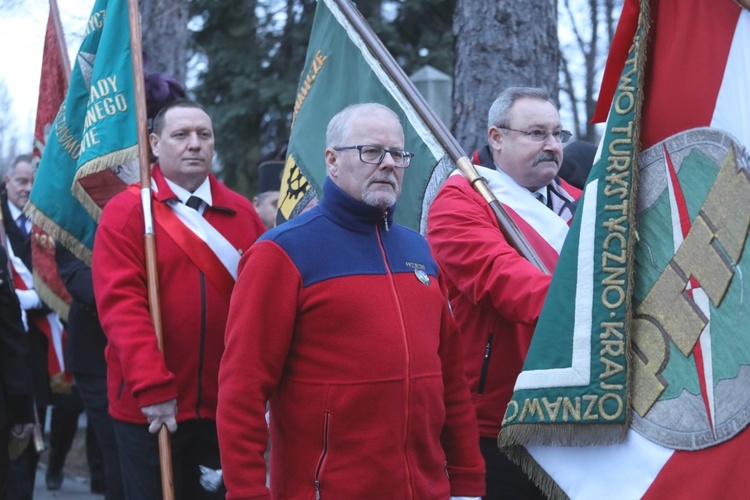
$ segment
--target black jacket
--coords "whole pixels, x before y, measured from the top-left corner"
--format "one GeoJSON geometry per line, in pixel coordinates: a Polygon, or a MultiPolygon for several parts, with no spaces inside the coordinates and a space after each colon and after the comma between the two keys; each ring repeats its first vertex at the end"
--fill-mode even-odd
{"type": "Polygon", "coordinates": [[[104,334],[97,314],[92,281],[91,268],[58,243],[55,248],[55,258],[59,274],[72,298],[68,319],[67,334],[66,367],[75,375],[84,375],[106,377],[106,364],[104,354],[104,350],[107,344],[107,340],[104,334]]]}
{"type": "Polygon", "coordinates": [[[31,393],[32,389],[31,380],[31,373],[29,369],[29,353],[28,338],[24,331],[19,302],[13,289],[8,270],[8,264],[7,255],[4,248],[0,245],[0,429],[7,429],[11,424],[33,422],[31,393]]]}
{"type": "MultiPolygon", "coordinates": [[[[29,364],[32,369],[32,381],[34,392],[34,397],[38,406],[45,406],[49,403],[51,394],[49,377],[47,365],[48,339],[32,320],[33,315],[48,315],[51,311],[45,304],[39,309],[27,311],[28,317],[30,352],[29,364]]],[[[33,270],[32,264],[31,237],[22,233],[11,216],[7,203],[7,194],[4,190],[0,196],[0,205],[2,210],[4,226],[8,240],[16,256],[20,258],[29,270],[33,270]]]]}

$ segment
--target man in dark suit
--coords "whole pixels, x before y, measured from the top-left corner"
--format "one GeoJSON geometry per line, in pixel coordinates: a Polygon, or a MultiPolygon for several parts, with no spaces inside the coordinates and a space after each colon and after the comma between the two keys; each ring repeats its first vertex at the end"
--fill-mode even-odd
{"type": "Polygon", "coordinates": [[[0,245],[0,498],[4,498],[9,471],[8,445],[11,432],[16,439],[25,439],[29,437],[33,428],[33,419],[31,393],[31,377],[28,368],[28,357],[29,351],[22,321],[19,303],[13,289],[8,267],[7,256],[4,247],[0,245]]]}
{"type": "MultiPolygon", "coordinates": [[[[31,221],[27,219],[22,210],[28,200],[35,173],[31,155],[18,155],[12,162],[4,178],[4,184],[0,198],[4,227],[8,243],[8,249],[13,252],[7,258],[17,257],[15,271],[20,272],[19,267],[25,266],[26,270],[31,274],[31,221]]],[[[46,360],[48,345],[47,337],[36,325],[35,317],[47,315],[51,311],[45,306],[33,288],[21,289],[17,286],[15,292],[24,315],[24,323],[28,331],[29,354],[28,361],[31,371],[31,379],[34,400],[39,414],[39,421],[43,423],[50,394],[46,360]]],[[[33,486],[39,454],[33,445],[26,448],[21,455],[11,462],[12,473],[9,479],[8,488],[8,498],[31,498],[33,494],[33,486]]]]}
{"type": "MultiPolygon", "coordinates": [[[[9,259],[15,272],[15,290],[24,318],[24,325],[27,329],[30,353],[28,363],[30,367],[34,401],[37,407],[39,422],[45,422],[47,405],[53,404],[48,369],[48,357],[49,341],[43,329],[49,329],[51,335],[62,334],[62,325],[57,317],[41,299],[34,288],[32,276],[33,268],[32,264],[31,235],[32,225],[23,212],[34,182],[35,172],[31,154],[23,154],[14,158],[6,172],[0,195],[0,207],[2,211],[4,229],[7,236],[9,259]]],[[[34,446],[28,446],[19,457],[11,462],[13,472],[8,483],[8,498],[29,499],[33,497],[33,489],[39,454],[34,446]]],[[[52,441],[61,444],[55,447],[54,454],[66,455],[77,428],[77,411],[73,407],[74,416],[65,420],[71,424],[56,427],[52,441]]],[[[70,405],[63,404],[69,401],[70,396],[60,397],[57,402],[60,407],[56,411],[67,412],[70,405]]],[[[63,480],[60,473],[59,484],[63,480]]],[[[64,458],[59,462],[61,468],[64,458]]]]}

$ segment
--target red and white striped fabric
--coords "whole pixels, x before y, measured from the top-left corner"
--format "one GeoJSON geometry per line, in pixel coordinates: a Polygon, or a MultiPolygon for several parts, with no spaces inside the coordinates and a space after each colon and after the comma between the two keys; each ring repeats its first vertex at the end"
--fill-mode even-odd
{"type": "MultiPolygon", "coordinates": [[[[750,12],[731,0],[651,0],[649,5],[652,19],[644,83],[644,100],[641,118],[641,151],[679,132],[698,127],[710,127],[725,130],[750,150],[750,12]]],[[[746,472],[750,456],[750,429],[746,428],[728,441],[699,451],[675,451],[652,442],[631,430],[625,443],[613,446],[559,447],[527,446],[529,453],[571,499],[589,499],[750,498],[750,475],[746,472]]],[[[599,110],[608,111],[630,45],[640,11],[637,0],[626,0],[600,95],[599,110]]]]}
{"type": "MultiPolygon", "coordinates": [[[[58,314],[53,312],[43,316],[28,317],[26,312],[22,310],[25,327],[28,321],[34,321],[39,330],[47,337],[48,344],[47,361],[47,367],[53,392],[69,392],[72,381],[72,375],[65,368],[64,348],[66,332],[58,314]]],[[[7,245],[15,287],[19,290],[33,290],[34,288],[32,272],[26,266],[21,259],[13,254],[12,245],[7,245]]]]}

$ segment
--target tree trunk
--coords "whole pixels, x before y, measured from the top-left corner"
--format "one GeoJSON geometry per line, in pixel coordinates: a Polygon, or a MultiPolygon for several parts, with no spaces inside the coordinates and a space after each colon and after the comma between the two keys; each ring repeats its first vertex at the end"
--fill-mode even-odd
{"type": "Polygon", "coordinates": [[[148,63],[148,71],[161,73],[173,78],[185,86],[187,66],[188,38],[188,2],[181,0],[141,0],[140,5],[142,41],[144,51],[147,55],[148,63]]]}
{"type": "Polygon", "coordinates": [[[557,99],[559,58],[557,31],[557,9],[555,0],[459,0],[454,18],[455,60],[453,102],[454,123],[452,129],[455,137],[469,155],[475,150],[487,143],[487,114],[492,102],[503,89],[513,86],[531,86],[547,88],[553,98],[557,99]]]}

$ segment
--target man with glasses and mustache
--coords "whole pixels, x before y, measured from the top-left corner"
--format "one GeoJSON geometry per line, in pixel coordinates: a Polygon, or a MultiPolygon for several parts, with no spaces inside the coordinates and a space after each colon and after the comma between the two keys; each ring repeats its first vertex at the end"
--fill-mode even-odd
{"type": "Polygon", "coordinates": [[[265,233],[243,257],[230,308],[225,351],[220,371],[217,421],[227,498],[424,498],[477,497],[484,492],[484,464],[478,446],[477,425],[465,379],[460,335],[451,315],[438,270],[423,236],[393,222],[395,205],[412,154],[405,150],[403,131],[398,116],[384,105],[369,103],[349,106],[332,118],[327,128],[325,158],[328,174],[319,206],[265,233]],[[266,452],[269,430],[264,416],[270,400],[270,490],[266,485],[266,452]]]}
{"type": "MultiPolygon", "coordinates": [[[[450,301],[463,338],[466,372],[479,423],[480,445],[487,467],[487,500],[545,498],[522,471],[499,451],[496,442],[502,420],[517,377],[521,370],[551,278],[522,257],[507,242],[490,207],[462,176],[456,173],[447,180],[431,207],[428,222],[428,241],[448,285],[450,301]]],[[[581,192],[557,176],[563,157],[562,144],[570,138],[571,133],[562,129],[559,114],[546,89],[517,87],[503,91],[492,104],[488,118],[488,144],[475,154],[474,163],[480,164],[477,170],[551,272],[555,265],[581,192]]]]}

